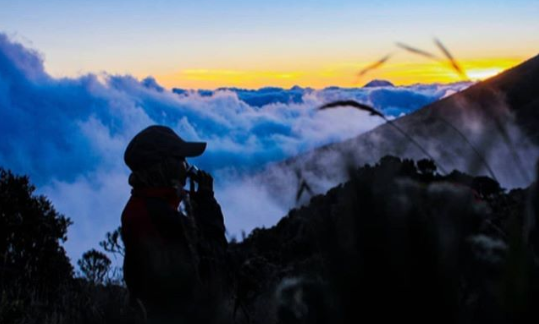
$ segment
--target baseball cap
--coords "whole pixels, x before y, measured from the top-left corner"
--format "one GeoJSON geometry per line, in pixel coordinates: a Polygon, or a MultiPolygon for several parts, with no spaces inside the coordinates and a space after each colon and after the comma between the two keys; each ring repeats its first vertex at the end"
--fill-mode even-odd
{"type": "Polygon", "coordinates": [[[180,158],[191,157],[195,157],[201,155],[204,151],[206,147],[206,142],[188,142],[184,140],[170,128],[162,125],[155,125],[146,128],[137,134],[128,145],[124,154],[124,160],[127,166],[133,171],[141,170],[157,163],[168,157],[176,157],[180,158]]]}

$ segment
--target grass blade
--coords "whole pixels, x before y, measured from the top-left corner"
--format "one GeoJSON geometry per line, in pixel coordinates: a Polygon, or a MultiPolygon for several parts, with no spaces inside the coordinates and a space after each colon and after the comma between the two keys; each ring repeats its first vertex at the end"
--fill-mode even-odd
{"type": "Polygon", "coordinates": [[[364,104],[359,103],[353,100],[339,100],[341,101],[337,101],[326,104],[325,104],[317,109],[322,110],[339,107],[347,107],[345,106],[351,107],[365,111],[370,113],[370,115],[381,117],[381,118],[386,119],[386,117],[375,109],[374,108],[364,104]]]}
{"type": "Polygon", "coordinates": [[[441,41],[435,38],[434,41],[438,48],[440,49],[450,62],[451,65],[455,71],[465,79],[467,80],[469,79],[465,72],[464,71],[460,66],[456,60],[451,54],[447,48],[441,43],[441,41]]]}
{"type": "Polygon", "coordinates": [[[366,67],[359,72],[358,71],[357,77],[359,78],[361,77],[372,70],[379,68],[381,66],[391,58],[392,54],[389,54],[384,57],[376,62],[366,67]]]}
{"type": "Polygon", "coordinates": [[[367,105],[359,103],[353,100],[340,100],[342,101],[337,101],[326,104],[318,108],[318,110],[323,110],[332,108],[343,107],[351,107],[365,111],[369,112],[372,115],[377,116],[383,119],[390,125],[403,135],[408,141],[416,146],[423,154],[436,163],[440,169],[445,175],[447,172],[440,163],[438,163],[434,157],[426,150],[413,138],[401,128],[390,120],[384,115],[380,112],[373,108],[367,105]]]}
{"type": "Polygon", "coordinates": [[[429,52],[413,47],[410,46],[399,42],[397,42],[396,45],[401,48],[409,52],[431,59],[438,61],[441,61],[441,59],[437,56],[429,52]]]}

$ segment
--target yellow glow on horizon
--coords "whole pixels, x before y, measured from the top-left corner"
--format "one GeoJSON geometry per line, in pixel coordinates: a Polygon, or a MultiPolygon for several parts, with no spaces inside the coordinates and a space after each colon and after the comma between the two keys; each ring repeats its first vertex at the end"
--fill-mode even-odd
{"type": "Polygon", "coordinates": [[[161,77],[157,80],[168,87],[177,87],[179,83],[182,87],[195,88],[214,88],[230,86],[234,86],[246,88],[257,88],[270,85],[282,85],[291,82],[293,83],[299,80],[303,79],[304,72],[298,71],[258,71],[236,70],[208,69],[186,69],[175,75],[161,77]]]}
{"type": "Polygon", "coordinates": [[[464,66],[467,74],[470,79],[474,81],[479,81],[487,79],[496,75],[510,68],[519,64],[522,60],[512,59],[491,59],[489,60],[479,60],[467,62],[467,65],[464,66]]]}
{"type": "MultiPolygon", "coordinates": [[[[345,62],[329,64],[322,66],[309,66],[303,65],[301,70],[281,70],[266,68],[262,70],[216,69],[185,69],[177,73],[156,76],[157,81],[167,87],[214,89],[220,87],[238,87],[250,89],[254,89],[266,86],[275,86],[287,88],[297,85],[304,87],[323,88],[329,86],[354,87],[362,86],[375,78],[387,80],[397,85],[408,85],[418,83],[450,83],[466,80],[452,69],[449,63],[419,60],[411,61],[395,61],[386,63],[378,69],[371,71],[359,79],[356,73],[373,62],[345,62]]],[[[524,59],[516,58],[486,58],[462,60],[459,63],[471,81],[483,80],[521,63],[524,59]]]]}
{"type": "Polygon", "coordinates": [[[500,73],[503,69],[496,67],[495,68],[477,69],[470,69],[466,71],[470,79],[474,81],[480,81],[494,76],[500,73]]]}

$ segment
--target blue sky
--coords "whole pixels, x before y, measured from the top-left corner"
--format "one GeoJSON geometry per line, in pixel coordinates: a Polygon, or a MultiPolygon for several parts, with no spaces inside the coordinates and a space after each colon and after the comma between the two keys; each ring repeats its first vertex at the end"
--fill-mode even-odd
{"type": "MultiPolygon", "coordinates": [[[[294,82],[304,86],[345,85],[359,67],[378,59],[389,52],[396,52],[394,41],[402,41],[421,48],[432,49],[432,36],[438,36],[463,62],[491,59],[510,61],[515,64],[537,53],[539,41],[539,1],[524,0],[512,1],[383,1],[277,1],[267,2],[245,1],[141,1],[74,1],[58,0],[46,1],[24,0],[12,1],[0,0],[0,30],[43,53],[47,70],[55,76],[73,76],[88,72],[131,74],[140,78],[151,75],[167,87],[201,87],[234,86],[258,87],[264,85],[291,86],[294,82]]],[[[393,62],[397,64],[423,63],[422,59],[400,52],[393,62]]],[[[421,80],[421,72],[402,80],[395,77],[396,71],[389,69],[386,77],[397,83],[414,83],[414,78],[421,80]]],[[[458,81],[455,76],[439,75],[440,81],[458,81]]],[[[432,67],[426,65],[421,67],[425,74],[432,73],[432,67]]]]}

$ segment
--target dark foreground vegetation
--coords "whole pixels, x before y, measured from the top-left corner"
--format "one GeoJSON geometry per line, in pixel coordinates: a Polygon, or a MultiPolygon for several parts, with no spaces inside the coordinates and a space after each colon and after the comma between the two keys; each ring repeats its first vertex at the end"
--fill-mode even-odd
{"type": "MultiPolygon", "coordinates": [[[[228,270],[231,286],[223,304],[225,309],[214,321],[221,323],[357,323],[365,321],[386,322],[391,320],[438,323],[504,323],[535,322],[539,321],[539,272],[537,255],[539,239],[536,227],[539,199],[534,187],[506,191],[488,177],[474,177],[455,171],[446,176],[439,175],[433,162],[428,160],[414,161],[385,156],[378,164],[349,170],[349,181],[322,195],[313,196],[308,206],[292,210],[273,228],[255,230],[241,243],[231,242],[229,247],[228,270]]],[[[109,257],[95,250],[88,251],[78,263],[80,269],[76,275],[61,245],[65,239],[70,220],[57,213],[45,197],[32,196],[34,189],[27,179],[0,169],[0,323],[144,323],[144,311],[130,297],[117,272],[112,271],[109,257]]],[[[109,234],[100,247],[110,253],[122,254],[121,241],[116,231],[109,234]]],[[[200,305],[200,312],[212,313],[211,305],[200,305]]]]}

